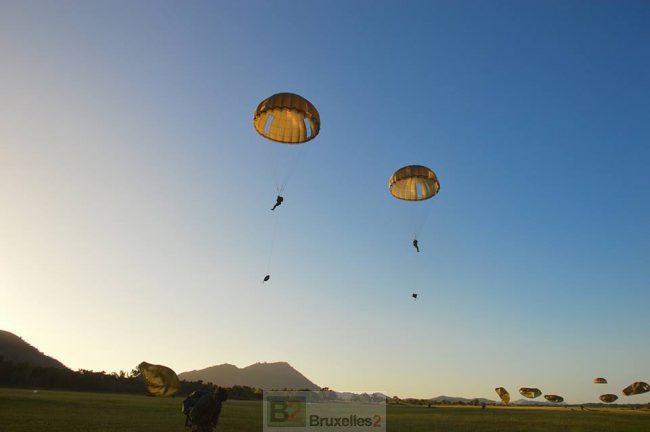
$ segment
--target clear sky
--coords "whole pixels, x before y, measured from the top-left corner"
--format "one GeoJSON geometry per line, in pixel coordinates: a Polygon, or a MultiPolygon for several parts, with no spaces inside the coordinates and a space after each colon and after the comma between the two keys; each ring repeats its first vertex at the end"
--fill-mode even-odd
{"type": "MultiPolygon", "coordinates": [[[[536,386],[574,402],[593,401],[601,392],[617,392],[635,380],[650,381],[649,307],[650,303],[650,3],[629,1],[257,2],[44,2],[0,1],[0,329],[12,331],[74,369],[129,370],[143,360],[169,365],[179,372],[227,362],[241,366],[261,361],[287,361],[319,385],[342,390],[385,391],[388,395],[431,397],[440,394],[496,398],[493,387],[536,386]],[[261,99],[282,91],[299,93],[314,103],[322,117],[322,133],[306,146],[277,213],[268,211],[275,198],[271,161],[282,146],[262,139],[252,128],[252,113],[261,99]],[[424,164],[437,171],[442,192],[427,203],[430,215],[420,236],[421,254],[413,252],[406,206],[389,195],[386,182],[394,170],[408,164],[424,164]],[[593,377],[606,376],[612,385],[594,388],[593,377]],[[273,251],[269,253],[274,224],[279,232],[273,251]],[[269,268],[273,276],[269,284],[259,283],[269,268]]],[[[649,403],[650,394],[624,400],[649,403]]]]}

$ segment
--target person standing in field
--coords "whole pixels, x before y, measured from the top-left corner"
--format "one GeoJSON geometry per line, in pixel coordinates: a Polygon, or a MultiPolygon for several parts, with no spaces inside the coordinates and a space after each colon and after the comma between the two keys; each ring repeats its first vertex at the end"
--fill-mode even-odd
{"type": "Polygon", "coordinates": [[[184,400],[182,406],[183,412],[186,416],[185,426],[190,428],[191,432],[214,432],[218,423],[223,403],[227,398],[228,394],[226,389],[221,387],[217,387],[210,391],[198,390],[193,392],[184,400]]]}

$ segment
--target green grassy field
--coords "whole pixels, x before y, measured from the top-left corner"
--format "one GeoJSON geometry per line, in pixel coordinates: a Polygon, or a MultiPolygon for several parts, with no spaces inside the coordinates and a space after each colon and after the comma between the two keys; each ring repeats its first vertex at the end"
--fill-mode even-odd
{"type": "MultiPolygon", "coordinates": [[[[181,398],[162,399],[140,396],[68,392],[40,391],[36,393],[26,390],[0,389],[0,432],[128,432],[178,432],[186,430],[183,426],[184,418],[180,411],[181,398]]],[[[475,407],[435,407],[429,408],[402,406],[388,406],[388,430],[392,432],[470,432],[474,431],[497,432],[517,431],[526,432],[542,432],[569,431],[573,432],[650,431],[650,410],[609,409],[582,411],[569,408],[514,408],[488,407],[485,411],[475,407]]],[[[238,432],[261,431],[262,406],[260,402],[228,401],[223,408],[219,432],[238,432]]]]}

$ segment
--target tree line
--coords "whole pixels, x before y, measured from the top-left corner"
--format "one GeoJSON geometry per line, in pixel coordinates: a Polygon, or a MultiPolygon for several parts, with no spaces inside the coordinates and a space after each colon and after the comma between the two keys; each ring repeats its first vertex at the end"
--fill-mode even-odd
{"type": "MultiPolygon", "coordinates": [[[[76,371],[66,368],[36,366],[26,363],[15,363],[7,360],[0,356],[0,387],[78,391],[135,394],[146,394],[144,382],[137,369],[110,373],[81,369],[76,371]]],[[[228,398],[235,400],[263,400],[263,389],[246,386],[236,385],[228,388],[228,398]]],[[[309,401],[330,400],[339,399],[337,393],[326,387],[317,392],[306,389],[293,389],[284,388],[271,390],[280,391],[291,391],[295,390],[309,392],[308,397],[309,401]]],[[[196,390],[207,390],[215,387],[211,382],[181,380],[181,390],[175,396],[184,397],[196,390]]],[[[365,394],[353,395],[351,400],[364,401],[375,401],[378,396],[365,394]]]]}
{"type": "MultiPolygon", "coordinates": [[[[146,393],[143,381],[137,369],[110,373],[81,369],[75,371],[65,368],[33,366],[27,363],[15,363],[7,360],[0,356],[0,387],[80,391],[137,394],[146,393]]],[[[240,400],[262,400],[262,390],[246,386],[240,386],[236,385],[228,389],[229,398],[240,400]]],[[[180,390],[175,396],[186,396],[196,390],[206,390],[214,387],[212,383],[205,383],[201,381],[186,381],[182,380],[180,390]]]]}

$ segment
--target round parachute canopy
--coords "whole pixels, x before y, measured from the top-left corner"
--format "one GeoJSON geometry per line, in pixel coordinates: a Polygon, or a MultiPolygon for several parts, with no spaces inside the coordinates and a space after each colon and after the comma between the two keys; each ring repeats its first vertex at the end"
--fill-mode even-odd
{"type": "Polygon", "coordinates": [[[278,93],[266,99],[259,104],[254,114],[254,126],[257,132],[268,139],[285,144],[299,144],[304,143],[316,137],[320,130],[320,116],[314,105],[304,98],[298,95],[290,93],[278,93]]]}
{"type": "Polygon", "coordinates": [[[389,181],[389,189],[391,194],[398,199],[410,201],[419,201],[426,200],[433,197],[439,192],[440,186],[437,176],[432,170],[424,166],[416,165],[411,165],[398,169],[392,176],[389,181]]]}
{"type": "Polygon", "coordinates": [[[539,389],[535,388],[529,388],[523,387],[519,389],[519,393],[523,396],[527,398],[532,398],[530,399],[536,398],[540,396],[542,392],[539,389]]]}
{"type": "Polygon", "coordinates": [[[618,399],[618,396],[617,396],[613,394],[604,394],[599,397],[599,399],[602,401],[606,403],[612,403],[618,399]]]}
{"type": "Polygon", "coordinates": [[[508,404],[510,400],[510,396],[506,389],[502,387],[499,387],[495,388],[496,393],[498,394],[504,404],[508,404]]]}
{"type": "Polygon", "coordinates": [[[599,377],[597,378],[595,378],[593,382],[595,383],[593,384],[607,384],[607,380],[605,378],[599,377]]]}
{"type": "Polygon", "coordinates": [[[552,395],[550,394],[548,395],[544,395],[544,397],[547,401],[555,403],[560,403],[564,401],[564,398],[560,396],[556,395],[552,395]]]}
{"type": "Polygon", "coordinates": [[[152,395],[165,397],[174,395],[180,388],[180,382],[175,372],[166,366],[150,364],[146,362],[142,362],[138,367],[138,368],[144,380],[146,388],[152,395]]]}
{"type": "Polygon", "coordinates": [[[650,386],[648,383],[642,382],[635,382],[629,386],[624,389],[623,388],[623,393],[627,396],[642,394],[650,391],[650,386]]]}

